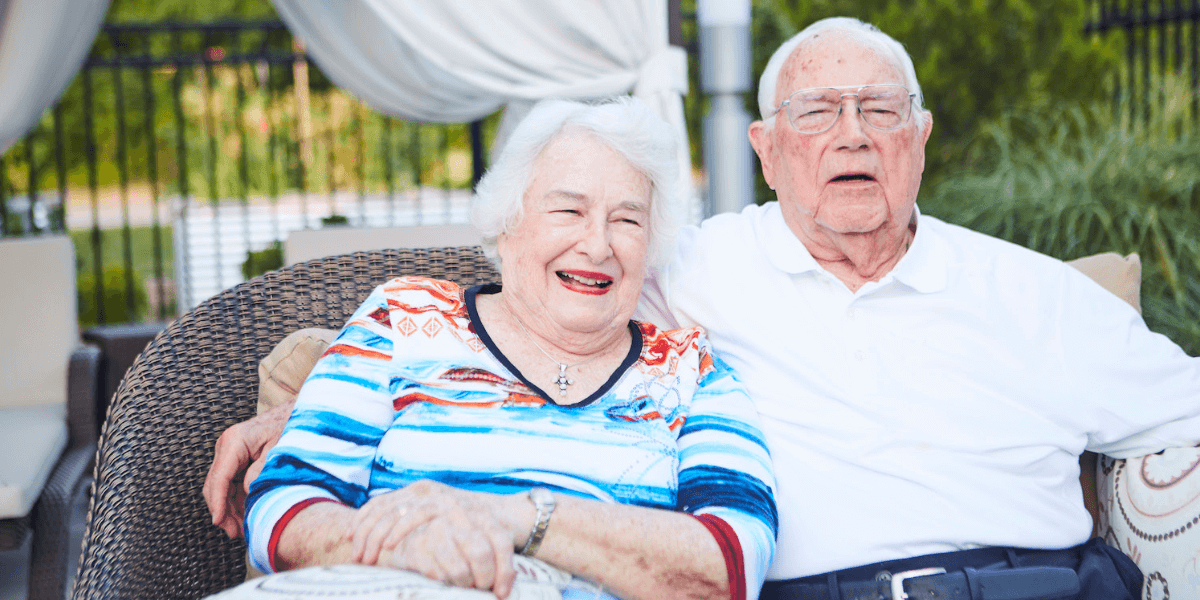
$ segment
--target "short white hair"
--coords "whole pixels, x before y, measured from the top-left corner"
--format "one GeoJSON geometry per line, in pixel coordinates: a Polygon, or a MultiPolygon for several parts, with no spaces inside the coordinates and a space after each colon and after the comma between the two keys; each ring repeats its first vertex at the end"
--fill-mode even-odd
{"type": "Polygon", "coordinates": [[[628,96],[620,96],[598,103],[590,103],[552,99],[538,102],[512,132],[497,159],[476,186],[475,199],[471,209],[471,222],[482,233],[484,253],[498,264],[497,238],[523,216],[523,198],[532,178],[535,163],[548,144],[565,130],[583,130],[589,132],[622,156],[651,182],[651,195],[648,266],[654,268],[665,264],[673,251],[681,220],[682,193],[679,178],[676,140],[670,126],[641,101],[628,96]]]}
{"type": "Polygon", "coordinates": [[[914,63],[902,44],[873,25],[851,17],[830,17],[813,23],[786,41],[774,52],[766,66],[759,82],[758,103],[762,120],[773,126],[774,112],[778,106],[776,99],[777,87],[783,68],[794,51],[802,43],[822,33],[834,31],[845,33],[861,42],[877,47],[885,57],[891,58],[903,74],[905,87],[914,94],[916,105],[924,111],[923,97],[915,71],[914,63]]]}

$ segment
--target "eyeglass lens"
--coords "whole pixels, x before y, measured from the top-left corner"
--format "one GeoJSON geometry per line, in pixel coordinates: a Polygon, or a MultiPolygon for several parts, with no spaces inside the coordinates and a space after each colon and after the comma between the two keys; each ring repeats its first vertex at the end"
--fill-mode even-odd
{"type": "Polygon", "coordinates": [[[839,114],[844,96],[857,96],[858,108],[865,122],[873,127],[883,130],[897,129],[905,124],[911,111],[911,99],[907,88],[897,85],[879,85],[861,88],[856,93],[852,90],[841,90],[830,88],[816,88],[801,90],[792,94],[788,101],[788,117],[797,131],[803,133],[820,133],[832,127],[839,114]]]}

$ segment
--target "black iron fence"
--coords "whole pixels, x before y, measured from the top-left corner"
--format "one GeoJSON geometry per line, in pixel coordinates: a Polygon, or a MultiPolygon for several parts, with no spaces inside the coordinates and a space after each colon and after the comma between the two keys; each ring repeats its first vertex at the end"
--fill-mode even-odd
{"type": "Polygon", "coordinates": [[[470,188],[484,170],[484,152],[497,118],[466,124],[418,124],[390,118],[375,112],[335,86],[309,61],[281,21],[107,25],[103,28],[84,66],[60,101],[28,135],[0,158],[0,234],[14,237],[48,230],[70,232],[77,244],[81,324],[114,323],[169,317],[218,291],[281,263],[280,242],[290,230],[333,224],[405,225],[463,221],[470,188]]]}
{"type": "Polygon", "coordinates": [[[1194,124],[1200,122],[1200,0],[1089,0],[1090,19],[1084,31],[1100,35],[1122,35],[1125,42],[1124,65],[1114,79],[1114,103],[1126,111],[1130,120],[1150,121],[1152,117],[1166,113],[1179,125],[1188,120],[1194,124]]]}

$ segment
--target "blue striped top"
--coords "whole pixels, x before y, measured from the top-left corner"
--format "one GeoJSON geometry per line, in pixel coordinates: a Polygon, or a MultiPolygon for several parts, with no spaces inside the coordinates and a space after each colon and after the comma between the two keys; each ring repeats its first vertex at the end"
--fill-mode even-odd
{"type": "Polygon", "coordinates": [[[498,291],[498,287],[464,290],[448,282],[408,276],[380,285],[354,314],[306,380],[284,432],[247,498],[246,529],[253,564],[265,572],[271,571],[270,539],[277,522],[295,505],[315,499],[331,499],[356,508],[371,497],[425,478],[472,491],[511,494],[541,485],[562,494],[717,517],[733,528],[749,596],[755,598],[773,553],[777,522],[771,461],[752,404],[731,369],[713,355],[701,328],[662,331],[649,324],[630,322],[634,341],[625,363],[604,386],[584,402],[562,407],[521,375],[494,345],[474,310],[475,294],[498,291]]]}

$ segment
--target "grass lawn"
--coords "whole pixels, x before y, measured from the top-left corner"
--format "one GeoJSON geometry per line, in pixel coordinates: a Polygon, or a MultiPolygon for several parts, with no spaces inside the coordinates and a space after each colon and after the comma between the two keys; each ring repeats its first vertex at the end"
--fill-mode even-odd
{"type": "MultiPolygon", "coordinates": [[[[154,228],[149,226],[130,227],[130,245],[133,267],[144,282],[156,278],[154,228]]],[[[121,228],[100,230],[100,251],[104,266],[124,266],[125,257],[124,233],[121,228]]],[[[94,267],[94,253],[91,230],[81,229],[69,231],[75,246],[78,267],[81,273],[90,272],[94,267]]],[[[161,246],[161,262],[162,276],[169,280],[173,278],[173,253],[172,230],[171,226],[160,226],[161,246]]]]}

